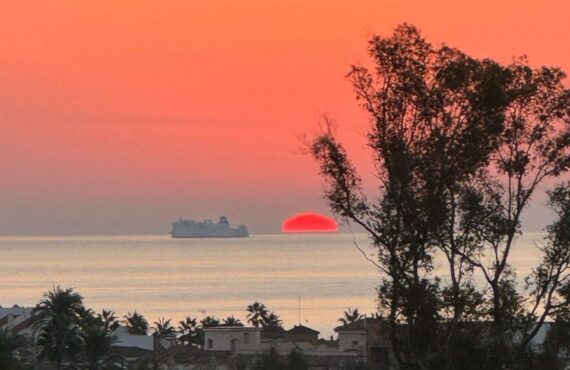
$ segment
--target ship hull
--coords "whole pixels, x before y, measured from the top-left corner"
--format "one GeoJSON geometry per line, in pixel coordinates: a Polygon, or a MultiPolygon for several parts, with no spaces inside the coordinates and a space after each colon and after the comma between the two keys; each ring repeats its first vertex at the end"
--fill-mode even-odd
{"type": "Polygon", "coordinates": [[[171,234],[172,238],[177,239],[197,238],[201,239],[214,238],[247,238],[251,236],[249,235],[245,235],[217,236],[209,236],[189,235],[177,235],[171,234]]]}
{"type": "Polygon", "coordinates": [[[173,223],[171,234],[172,238],[245,238],[249,237],[249,233],[245,225],[240,225],[235,228],[231,227],[226,217],[221,215],[219,223],[214,223],[209,220],[201,222],[181,219],[173,223]]]}

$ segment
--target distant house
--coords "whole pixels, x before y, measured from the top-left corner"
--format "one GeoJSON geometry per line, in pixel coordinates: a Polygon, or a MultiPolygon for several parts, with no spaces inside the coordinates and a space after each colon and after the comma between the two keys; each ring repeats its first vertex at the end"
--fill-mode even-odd
{"type": "Polygon", "coordinates": [[[286,330],[279,326],[275,326],[277,327],[266,327],[262,329],[261,336],[261,341],[264,342],[270,341],[275,339],[284,338],[286,337],[286,330]]]}
{"type": "MultiPolygon", "coordinates": [[[[208,370],[212,369],[219,370],[232,370],[232,365],[236,360],[235,355],[228,351],[202,350],[192,346],[177,346],[161,352],[155,352],[146,358],[148,363],[156,364],[157,368],[161,370],[208,370]]],[[[243,358],[241,354],[239,358],[243,358]]]]}
{"type": "Polygon", "coordinates": [[[118,326],[112,333],[117,337],[117,341],[114,344],[114,346],[121,347],[126,347],[137,348],[150,351],[154,350],[154,341],[153,337],[146,335],[134,335],[129,333],[128,328],[122,326],[118,326]]]}
{"type": "Polygon", "coordinates": [[[0,327],[8,328],[12,328],[15,324],[15,322],[20,322],[31,317],[33,311],[33,307],[24,307],[17,305],[10,307],[4,307],[0,306],[0,327]]]}
{"type": "Polygon", "coordinates": [[[21,335],[28,338],[35,338],[37,334],[35,328],[35,324],[43,318],[39,315],[33,315],[33,307],[24,307],[16,305],[12,307],[0,307],[0,330],[8,330],[15,334],[21,335]]]}
{"type": "MultiPolygon", "coordinates": [[[[34,307],[23,307],[16,305],[12,307],[0,307],[0,330],[6,330],[14,334],[20,335],[28,339],[32,348],[40,332],[38,322],[45,318],[40,314],[33,314],[34,307]]],[[[146,335],[133,335],[129,333],[127,328],[120,326],[112,333],[117,337],[117,341],[113,345],[114,349],[124,357],[129,362],[135,362],[139,359],[149,355],[157,344],[153,337],[146,335]]]]}
{"type": "Polygon", "coordinates": [[[386,341],[384,336],[382,319],[376,318],[368,318],[366,317],[353,323],[337,327],[333,330],[338,333],[338,348],[340,352],[347,353],[358,353],[365,358],[367,363],[372,369],[385,370],[391,369],[390,364],[390,350],[391,346],[386,341]]]}
{"type": "Polygon", "coordinates": [[[295,325],[294,327],[286,332],[287,337],[291,339],[294,342],[318,342],[318,335],[321,333],[308,327],[301,325],[295,325]]]}
{"type": "Polygon", "coordinates": [[[366,322],[364,320],[360,320],[360,321],[349,325],[345,325],[338,327],[334,329],[338,334],[338,340],[339,350],[343,352],[350,351],[357,351],[363,353],[365,353],[368,343],[368,332],[366,326],[362,323],[366,322]]]}
{"type": "Polygon", "coordinates": [[[199,364],[208,364],[218,369],[226,369],[232,363],[236,361],[251,361],[254,356],[273,348],[282,355],[286,355],[295,350],[301,350],[306,357],[310,369],[333,370],[339,370],[342,364],[351,363],[367,359],[360,351],[341,351],[337,340],[318,339],[319,332],[303,325],[298,325],[287,331],[281,328],[274,328],[270,330],[253,327],[234,327],[224,326],[203,328],[205,341],[203,351],[190,346],[182,347],[175,347],[154,356],[154,360],[163,363],[167,358],[170,364],[177,364],[172,369],[185,369],[186,364],[196,365],[195,369],[202,369],[199,364]]]}
{"type": "Polygon", "coordinates": [[[262,350],[261,341],[261,328],[254,327],[234,326],[219,326],[217,327],[203,328],[204,334],[204,349],[208,351],[254,352],[262,350]]]}

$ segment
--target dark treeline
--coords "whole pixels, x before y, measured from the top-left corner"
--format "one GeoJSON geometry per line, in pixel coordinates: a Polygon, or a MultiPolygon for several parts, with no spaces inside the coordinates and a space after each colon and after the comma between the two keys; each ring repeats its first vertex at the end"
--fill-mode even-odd
{"type": "Polygon", "coordinates": [[[125,362],[112,346],[116,342],[116,338],[111,332],[117,328],[119,324],[113,312],[104,310],[100,313],[96,313],[90,309],[84,306],[82,296],[71,289],[63,289],[59,286],[46,293],[43,298],[32,311],[34,321],[32,328],[34,335],[26,337],[14,334],[7,330],[0,333],[0,341],[13,344],[8,348],[0,346],[0,358],[10,359],[6,363],[2,362],[5,369],[55,369],[72,368],[92,370],[116,368],[125,362]]]}
{"type": "MultiPolygon", "coordinates": [[[[171,323],[171,319],[160,318],[151,326],[143,315],[135,311],[126,315],[122,318],[117,317],[115,312],[106,310],[97,313],[84,305],[82,296],[71,288],[65,289],[58,286],[51,291],[47,292],[33,310],[33,314],[36,319],[33,330],[37,335],[35,341],[20,335],[15,335],[8,330],[0,331],[0,369],[9,370],[45,368],[50,369],[85,369],[90,370],[126,368],[127,364],[113,345],[118,341],[113,332],[122,325],[131,335],[149,335],[160,337],[170,336],[176,337],[180,344],[202,348],[204,344],[204,335],[203,328],[222,326],[243,326],[242,322],[233,315],[220,320],[213,316],[206,316],[200,320],[195,317],[187,317],[175,326],[171,323]]],[[[246,307],[248,323],[256,327],[285,330],[281,327],[282,321],[276,313],[268,309],[263,303],[255,302],[246,307]]],[[[266,357],[260,357],[260,362],[266,357]]],[[[294,360],[297,355],[292,354],[294,360]]]]}
{"type": "Polygon", "coordinates": [[[569,349],[568,330],[570,315],[570,186],[563,182],[548,190],[549,204],[556,214],[556,220],[546,227],[544,240],[538,245],[542,258],[527,277],[518,277],[511,261],[518,248],[517,239],[522,233],[522,217],[537,189],[566,174],[570,163],[570,91],[564,87],[565,72],[553,67],[532,68],[524,57],[506,66],[489,59],[479,60],[447,45],[435,46],[426,41],[415,27],[403,24],[389,37],[375,36],[369,41],[370,68],[354,65],[348,76],[354,87],[357,99],[370,117],[368,145],[373,153],[379,192],[378,198],[365,194],[363,183],[342,145],[335,136],[332,118],[325,117],[322,132],[310,141],[310,150],[328,184],[325,195],[334,214],[367,230],[376,257],[370,259],[382,273],[378,290],[380,312],[385,319],[395,360],[400,369],[557,369],[559,358],[569,349]],[[543,348],[533,347],[533,340],[545,322],[556,322],[543,348]],[[443,255],[446,270],[440,277],[434,270],[434,256],[443,255]],[[519,280],[524,282],[524,292],[516,286],[519,280]],[[484,285],[474,283],[475,277],[483,279],[484,285]]]}
{"type": "MultiPolygon", "coordinates": [[[[32,337],[14,334],[9,330],[0,330],[0,370],[68,369],[101,370],[136,368],[152,368],[153,364],[143,359],[138,363],[127,363],[116,346],[118,338],[114,333],[119,327],[123,327],[132,335],[150,335],[161,338],[166,337],[176,338],[178,345],[203,348],[205,339],[203,328],[223,326],[241,326],[245,325],[239,319],[232,315],[220,320],[213,316],[206,316],[201,319],[189,316],[179,322],[177,326],[173,325],[171,319],[160,318],[151,325],[143,315],[135,311],[119,318],[114,311],[106,310],[97,313],[84,305],[82,296],[71,288],[64,289],[58,286],[45,293],[43,298],[33,309],[34,324],[32,337]]],[[[279,355],[274,349],[253,358],[246,358],[242,364],[238,359],[235,365],[236,370],[242,365],[257,370],[303,370],[307,368],[305,357],[301,351],[295,350],[286,356],[279,355]]],[[[261,302],[256,301],[246,307],[247,324],[269,331],[284,331],[280,317],[261,302]]],[[[355,323],[363,317],[357,310],[349,308],[338,321],[344,324],[355,323]]]]}

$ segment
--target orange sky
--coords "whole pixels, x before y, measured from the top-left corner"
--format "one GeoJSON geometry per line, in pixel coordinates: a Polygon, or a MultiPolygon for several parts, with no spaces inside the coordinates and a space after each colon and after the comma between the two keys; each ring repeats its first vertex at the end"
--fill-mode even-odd
{"type": "Polygon", "coordinates": [[[446,42],[478,57],[491,57],[507,63],[513,55],[527,54],[532,63],[556,65],[570,72],[570,51],[568,47],[570,2],[566,0],[550,1],[424,1],[380,0],[370,1],[239,1],[53,0],[47,1],[3,0],[0,13],[0,159],[0,233],[103,233],[168,232],[169,222],[181,215],[201,219],[226,214],[234,221],[248,224],[253,232],[278,232],[283,219],[298,211],[328,211],[321,197],[322,184],[313,161],[300,153],[298,135],[311,130],[322,112],[333,114],[341,126],[340,133],[368,178],[371,171],[365,167],[369,155],[363,147],[366,119],[357,106],[345,77],[351,63],[366,62],[366,40],[374,33],[387,34],[401,21],[416,24],[433,43],[446,42]]]}

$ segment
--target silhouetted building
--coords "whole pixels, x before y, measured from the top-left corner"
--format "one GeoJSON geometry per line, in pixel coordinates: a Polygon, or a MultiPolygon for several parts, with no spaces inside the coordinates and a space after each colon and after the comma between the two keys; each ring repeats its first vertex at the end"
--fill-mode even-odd
{"type": "Polygon", "coordinates": [[[318,339],[318,335],[321,333],[308,327],[301,325],[296,325],[291,329],[286,331],[287,336],[295,342],[316,342],[318,339]]]}

